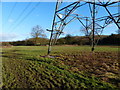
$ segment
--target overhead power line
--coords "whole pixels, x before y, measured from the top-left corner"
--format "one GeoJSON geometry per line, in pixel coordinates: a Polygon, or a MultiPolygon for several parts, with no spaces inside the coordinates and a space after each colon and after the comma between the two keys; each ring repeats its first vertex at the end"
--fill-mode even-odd
{"type": "Polygon", "coordinates": [[[28,19],[28,17],[36,8],[37,7],[39,6],[40,2],[39,2],[26,14],[20,21],[13,29],[13,30],[17,28],[27,17],[28,19]]]}
{"type": "Polygon", "coordinates": [[[19,15],[15,21],[9,28],[11,28],[19,19],[20,21],[20,19],[25,12],[29,7],[31,4],[31,3],[30,1],[27,5],[19,15]]]}
{"type": "Polygon", "coordinates": [[[12,8],[10,12],[6,22],[8,21],[12,14],[17,4],[17,3],[16,1],[12,8]]]}

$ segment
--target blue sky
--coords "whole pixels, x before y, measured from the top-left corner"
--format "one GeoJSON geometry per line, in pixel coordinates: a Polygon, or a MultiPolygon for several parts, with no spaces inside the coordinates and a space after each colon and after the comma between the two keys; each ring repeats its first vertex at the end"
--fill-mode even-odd
{"type": "MultiPolygon", "coordinates": [[[[56,2],[17,2],[2,2],[2,15],[2,22],[0,22],[0,25],[2,25],[2,28],[0,28],[2,31],[2,33],[0,33],[0,37],[2,37],[2,41],[11,41],[22,40],[26,39],[31,38],[30,32],[34,26],[39,25],[44,29],[48,39],[50,37],[50,33],[45,30],[47,29],[51,29],[54,12],[56,2]]],[[[80,31],[81,25],[77,22],[79,21],[75,21],[71,23],[64,29],[65,34],[61,36],[65,36],[66,34],[70,34],[75,36],[77,35],[81,36],[83,35],[80,31]]],[[[113,24],[111,24],[104,30],[103,35],[110,35],[112,33],[116,33],[117,27],[113,24]]],[[[77,9],[79,10],[75,11],[81,14],[88,15],[87,8],[87,6],[86,6],[81,9],[77,9]]],[[[105,13],[104,10],[105,9],[100,9],[99,15],[101,16],[103,15],[107,15],[106,11],[105,13]]],[[[110,11],[113,13],[118,11],[117,8],[110,8],[110,11]]],[[[1,13],[1,8],[0,11],[1,13]]]]}

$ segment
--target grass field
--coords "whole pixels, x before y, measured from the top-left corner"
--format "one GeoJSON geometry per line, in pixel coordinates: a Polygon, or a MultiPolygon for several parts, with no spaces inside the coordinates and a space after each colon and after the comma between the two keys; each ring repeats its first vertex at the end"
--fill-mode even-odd
{"type": "Polygon", "coordinates": [[[91,48],[88,46],[55,46],[51,49],[53,50],[51,54],[52,57],[45,57],[47,53],[47,46],[12,46],[14,47],[3,48],[2,53],[2,67],[3,73],[2,71],[3,84],[2,88],[61,88],[59,89],[68,88],[84,88],[95,89],[100,88],[115,89],[119,89],[120,87],[120,82],[118,54],[118,47],[116,46],[100,46],[96,47],[95,52],[90,52],[91,48]]]}

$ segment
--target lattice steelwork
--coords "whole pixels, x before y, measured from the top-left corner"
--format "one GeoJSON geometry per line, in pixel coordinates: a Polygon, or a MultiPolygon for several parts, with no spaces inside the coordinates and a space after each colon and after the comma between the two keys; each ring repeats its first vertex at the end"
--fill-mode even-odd
{"type": "MultiPolygon", "coordinates": [[[[52,29],[50,30],[46,30],[51,32],[50,40],[49,42],[48,55],[51,51],[51,46],[55,44],[58,38],[63,32],[64,29],[66,25],[67,25],[71,22],[78,20],[82,26],[83,26],[86,31],[86,35],[90,37],[91,39],[92,51],[94,51],[94,47],[96,42],[94,38],[95,34],[96,35],[100,36],[105,27],[114,22],[120,31],[120,17],[119,8],[118,11],[119,12],[111,13],[109,9],[109,8],[116,7],[120,7],[119,5],[120,1],[118,0],[87,0],[77,0],[74,2],[72,2],[67,5],[64,4],[66,3],[62,1],[64,0],[57,0],[56,5],[54,17],[52,27],[52,29]],[[78,15],[77,9],[78,11],[83,7],[87,7],[89,10],[89,14],[85,15],[83,13],[79,14],[78,15]],[[100,10],[102,7],[107,13],[107,15],[98,15],[100,11],[102,13],[100,10]]],[[[82,8],[81,11],[83,10],[82,8]]]]}

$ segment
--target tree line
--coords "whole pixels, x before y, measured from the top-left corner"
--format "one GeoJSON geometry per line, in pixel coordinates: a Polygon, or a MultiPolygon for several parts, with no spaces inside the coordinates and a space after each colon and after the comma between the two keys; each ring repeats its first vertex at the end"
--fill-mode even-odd
{"type": "MultiPolygon", "coordinates": [[[[91,43],[88,38],[89,37],[83,36],[78,36],[66,35],[65,37],[58,39],[56,45],[91,45],[91,43]]],[[[35,38],[31,38],[26,40],[21,41],[7,42],[3,42],[2,45],[5,46],[13,45],[14,46],[35,46],[48,45],[49,41],[50,40],[46,38],[42,38],[38,37],[36,42],[35,38]]],[[[102,35],[97,44],[98,45],[120,45],[120,34],[112,34],[108,36],[104,35],[102,35]]],[[[97,41],[98,40],[98,36],[95,36],[95,40],[97,41]]]]}
{"type": "MultiPolygon", "coordinates": [[[[61,44],[75,45],[91,45],[91,40],[87,37],[89,36],[75,36],[67,35],[66,37],[58,39],[57,45],[58,43],[58,45],[60,44],[63,45],[61,44]]],[[[96,35],[95,37],[95,41],[96,43],[94,44],[101,45],[120,45],[120,34],[112,34],[108,36],[106,35],[102,35],[100,36],[96,35]]]]}
{"type": "MultiPolygon", "coordinates": [[[[9,45],[18,46],[35,46],[48,45],[49,43],[49,39],[46,38],[46,35],[43,29],[38,25],[34,26],[36,27],[33,27],[30,34],[31,34],[31,38],[24,40],[20,41],[6,42],[2,42],[2,44],[0,45],[5,46],[11,46],[9,45]]],[[[90,37],[89,38],[90,33],[91,32],[89,32],[84,29],[82,29],[82,32],[86,35],[84,36],[73,36],[69,34],[62,38],[58,39],[56,45],[91,45],[91,41],[92,41],[90,37]]],[[[99,35],[101,36],[95,35],[95,41],[96,43],[94,44],[101,45],[120,45],[120,34],[110,34],[112,35],[107,36],[109,35],[99,35]]]]}

